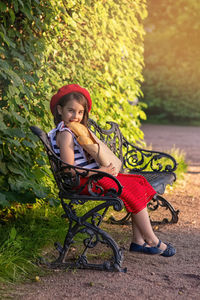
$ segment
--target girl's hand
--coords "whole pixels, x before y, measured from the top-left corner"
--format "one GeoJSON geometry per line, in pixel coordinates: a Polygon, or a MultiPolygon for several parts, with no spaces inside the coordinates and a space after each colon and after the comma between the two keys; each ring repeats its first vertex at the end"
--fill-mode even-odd
{"type": "Polygon", "coordinates": [[[101,166],[99,169],[99,170],[110,174],[114,176],[117,176],[118,174],[117,175],[116,170],[112,163],[110,163],[107,167],[101,166]]]}

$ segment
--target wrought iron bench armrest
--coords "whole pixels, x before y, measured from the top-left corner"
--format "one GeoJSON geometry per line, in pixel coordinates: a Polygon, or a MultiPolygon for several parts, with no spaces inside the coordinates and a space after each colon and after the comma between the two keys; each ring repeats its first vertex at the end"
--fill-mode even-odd
{"type": "Polygon", "coordinates": [[[176,161],[171,155],[164,152],[148,150],[138,147],[129,142],[123,137],[123,154],[124,152],[123,158],[123,162],[125,170],[130,171],[143,171],[164,172],[173,172],[175,171],[177,167],[177,163],[176,161]]]}
{"type": "Polygon", "coordinates": [[[123,206],[123,202],[118,198],[121,194],[123,188],[117,178],[112,175],[105,172],[100,171],[97,169],[89,169],[75,166],[67,164],[58,159],[62,163],[62,167],[55,173],[55,177],[59,179],[59,185],[60,193],[66,198],[72,199],[74,203],[80,204],[84,203],[89,200],[100,201],[104,201],[115,200],[123,206]],[[104,190],[97,182],[103,178],[107,178],[112,180],[112,185],[116,187],[107,189],[109,190],[104,190]],[[83,191],[87,186],[88,194],[83,194],[83,191]],[[85,179],[85,183],[81,185],[80,182],[82,178],[85,179]],[[89,176],[88,175],[91,171],[93,174],[89,176]],[[96,187],[95,192],[93,189],[94,185],[96,187]],[[73,176],[71,171],[73,170],[73,176]]]}

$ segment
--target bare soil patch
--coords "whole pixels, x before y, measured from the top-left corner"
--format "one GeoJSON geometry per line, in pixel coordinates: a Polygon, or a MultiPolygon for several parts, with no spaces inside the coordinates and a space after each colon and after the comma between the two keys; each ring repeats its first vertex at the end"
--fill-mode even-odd
{"type": "Polygon", "coordinates": [[[108,230],[122,248],[124,246],[124,261],[123,266],[128,268],[127,273],[111,273],[87,270],[65,271],[54,271],[48,276],[39,279],[41,281],[15,286],[13,286],[11,290],[5,293],[5,299],[24,299],[29,300],[36,299],[40,300],[63,299],[154,299],[200,299],[200,257],[199,253],[200,237],[200,158],[200,128],[196,127],[144,125],[143,127],[146,143],[156,150],[168,150],[174,146],[186,151],[189,164],[188,172],[180,183],[173,192],[169,192],[166,198],[172,203],[175,208],[180,210],[179,220],[178,224],[168,225],[157,229],[157,235],[164,241],[168,241],[175,245],[177,253],[174,257],[166,258],[158,255],[154,256],[149,256],[141,254],[133,254],[128,252],[131,236],[131,230],[130,226],[104,225],[110,228],[108,230]]]}

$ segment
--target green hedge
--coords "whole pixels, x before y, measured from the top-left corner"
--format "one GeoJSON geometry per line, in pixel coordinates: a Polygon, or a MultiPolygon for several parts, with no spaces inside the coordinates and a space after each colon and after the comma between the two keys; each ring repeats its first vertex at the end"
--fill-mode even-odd
{"type": "Polygon", "coordinates": [[[39,1],[35,0],[11,0],[9,1],[1,1],[0,6],[1,17],[0,46],[0,75],[1,83],[0,88],[2,96],[0,100],[1,113],[0,118],[0,176],[0,206],[6,206],[14,202],[24,203],[29,202],[34,202],[36,198],[46,198],[53,201],[50,197],[54,192],[54,183],[41,145],[29,130],[29,125],[37,125],[47,131],[53,127],[53,120],[49,108],[49,100],[61,85],[71,83],[77,83],[89,89],[93,100],[92,117],[102,125],[108,120],[117,121],[122,128],[123,132],[132,141],[141,139],[143,135],[140,129],[140,118],[144,119],[143,104],[130,105],[128,100],[132,101],[141,95],[140,85],[143,79],[142,75],[143,61],[143,20],[147,14],[145,1],[139,0],[132,1],[126,0],[71,0],[66,1],[62,0],[39,1]]]}
{"type": "Polygon", "coordinates": [[[145,54],[144,83],[141,88],[144,94],[144,100],[148,106],[147,113],[149,117],[154,118],[168,119],[174,122],[181,121],[194,121],[200,119],[200,90],[199,86],[200,70],[200,41],[199,37],[200,19],[200,0],[175,0],[177,1],[170,0],[160,1],[152,0],[148,0],[148,17],[145,22],[146,35],[145,38],[145,54]]]}

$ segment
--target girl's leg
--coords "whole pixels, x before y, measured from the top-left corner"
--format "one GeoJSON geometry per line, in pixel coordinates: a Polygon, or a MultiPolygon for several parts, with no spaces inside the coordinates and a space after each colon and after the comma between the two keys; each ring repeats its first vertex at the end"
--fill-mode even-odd
{"type": "MultiPolygon", "coordinates": [[[[140,245],[141,245],[145,242],[152,247],[154,247],[158,245],[159,240],[153,231],[150,221],[148,213],[146,206],[143,210],[136,214],[137,215],[132,214],[133,237],[134,242],[138,243],[140,245]],[[137,238],[137,242],[136,241],[137,238]]],[[[164,250],[167,248],[166,244],[162,243],[161,244],[159,248],[162,250],[164,250]]]]}
{"type": "Polygon", "coordinates": [[[143,245],[145,242],[143,237],[140,231],[135,223],[134,222],[132,217],[132,227],[133,237],[132,242],[137,244],[139,245],[143,245]]]}

